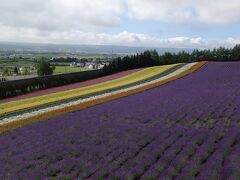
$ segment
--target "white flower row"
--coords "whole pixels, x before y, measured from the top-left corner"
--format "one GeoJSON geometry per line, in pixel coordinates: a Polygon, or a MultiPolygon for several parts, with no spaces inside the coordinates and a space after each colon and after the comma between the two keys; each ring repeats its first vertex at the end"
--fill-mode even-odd
{"type": "Polygon", "coordinates": [[[13,115],[12,117],[8,117],[1,120],[0,121],[0,125],[2,125],[10,122],[17,121],[28,118],[32,117],[56,110],[61,109],[75,105],[76,105],[94,100],[110,96],[125,92],[132,90],[149,85],[162,81],[175,76],[187,70],[188,70],[196,64],[197,63],[190,63],[188,64],[187,64],[173,72],[167,75],[154,80],[137,85],[132,86],[127,88],[122,89],[111,92],[106,93],[99,95],[94,96],[86,98],[83,98],[78,100],[74,100],[70,102],[59,104],[51,107],[47,107],[37,110],[31,112],[27,112],[20,115],[13,115]]]}

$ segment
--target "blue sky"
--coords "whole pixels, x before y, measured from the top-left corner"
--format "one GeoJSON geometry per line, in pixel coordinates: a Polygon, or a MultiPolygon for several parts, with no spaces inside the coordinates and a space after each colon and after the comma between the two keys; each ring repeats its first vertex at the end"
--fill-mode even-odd
{"type": "Polygon", "coordinates": [[[123,31],[135,32],[140,33],[145,33],[161,38],[165,38],[181,36],[201,37],[212,40],[222,40],[231,36],[232,37],[240,37],[240,24],[219,24],[189,23],[185,24],[173,22],[149,21],[138,21],[130,19],[126,17],[122,17],[121,20],[121,26],[117,28],[109,30],[110,33],[117,33],[123,31]]]}
{"type": "Polygon", "coordinates": [[[204,38],[219,40],[233,36],[237,37],[240,36],[240,24],[216,24],[190,23],[184,24],[175,22],[171,22],[151,21],[152,20],[146,21],[137,21],[129,18],[125,16],[121,17],[121,23],[120,27],[117,27],[109,30],[108,32],[113,33],[118,33],[124,31],[134,32],[141,33],[145,33],[161,38],[165,38],[179,36],[185,36],[198,37],[200,36],[204,38]]]}
{"type": "Polygon", "coordinates": [[[0,19],[0,41],[17,42],[57,43],[74,44],[106,44],[136,46],[175,47],[188,47],[211,48],[218,46],[232,47],[240,42],[240,0],[140,0],[92,0],[90,1],[82,0],[10,0],[6,1],[0,0],[0,10],[1,14],[0,19]]]}

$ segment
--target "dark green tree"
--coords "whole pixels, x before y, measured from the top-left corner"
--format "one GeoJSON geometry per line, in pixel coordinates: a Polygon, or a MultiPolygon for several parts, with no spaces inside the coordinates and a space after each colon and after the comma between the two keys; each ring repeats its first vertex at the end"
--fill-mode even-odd
{"type": "Polygon", "coordinates": [[[4,67],[3,70],[3,75],[7,76],[8,74],[9,76],[9,68],[8,67],[4,67]]]}
{"type": "Polygon", "coordinates": [[[159,62],[159,55],[157,51],[155,50],[153,50],[149,53],[151,53],[152,64],[155,65],[157,65],[159,62]]]}
{"type": "Polygon", "coordinates": [[[171,64],[175,63],[174,60],[174,55],[172,53],[168,52],[164,53],[161,57],[160,55],[160,64],[163,65],[167,64],[171,64]]]}
{"type": "Polygon", "coordinates": [[[54,71],[55,67],[51,66],[49,61],[47,61],[47,59],[43,57],[41,57],[39,61],[38,60],[36,67],[38,76],[39,74],[39,76],[52,75],[53,73],[53,69],[54,71]]]}
{"type": "Polygon", "coordinates": [[[219,47],[216,51],[217,60],[224,61],[228,60],[228,54],[229,52],[227,51],[229,50],[223,47],[219,47]]]}
{"type": "Polygon", "coordinates": [[[235,60],[240,60],[240,45],[236,45],[231,51],[231,59],[237,61],[235,60]]]}
{"type": "Polygon", "coordinates": [[[13,74],[18,74],[19,72],[18,68],[15,66],[13,72],[15,73],[13,74]]]}

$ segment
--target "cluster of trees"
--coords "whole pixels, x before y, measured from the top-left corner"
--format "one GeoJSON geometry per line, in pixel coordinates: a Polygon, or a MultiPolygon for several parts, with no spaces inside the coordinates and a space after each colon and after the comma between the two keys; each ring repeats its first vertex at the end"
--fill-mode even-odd
{"type": "MultiPolygon", "coordinates": [[[[27,66],[19,68],[16,66],[10,67],[4,66],[6,67],[0,67],[0,71],[4,76],[13,75],[19,75],[19,74],[23,75],[27,75],[31,74],[31,71],[34,70],[34,67],[27,67],[27,66]]],[[[43,57],[39,59],[36,64],[37,73],[39,76],[52,75],[55,68],[55,67],[51,65],[49,61],[45,58],[43,57]]]]}
{"type": "Polygon", "coordinates": [[[12,67],[6,67],[8,66],[4,67],[1,67],[0,70],[2,74],[2,75],[7,76],[13,74],[19,75],[17,74],[19,74],[19,70],[16,66],[12,67]]]}
{"type": "Polygon", "coordinates": [[[137,68],[154,66],[159,64],[159,55],[156,50],[148,50],[144,52],[143,53],[130,56],[120,57],[117,58],[110,62],[109,65],[105,65],[104,67],[104,71],[106,74],[110,74],[121,71],[126,70],[137,68]]]}
{"type": "Polygon", "coordinates": [[[216,49],[210,50],[195,50],[190,53],[188,52],[183,51],[178,53],[173,53],[167,52],[161,55],[158,54],[156,50],[148,50],[140,54],[133,55],[129,56],[126,56],[122,58],[117,58],[110,62],[110,64],[104,67],[104,70],[106,74],[110,74],[125,70],[137,68],[148,67],[158,65],[162,65],[178,63],[187,63],[201,61],[239,61],[240,59],[240,45],[236,45],[234,48],[227,48],[221,47],[216,49]]]}
{"type": "Polygon", "coordinates": [[[31,72],[35,70],[34,69],[33,67],[25,66],[21,67],[13,66],[6,66],[4,67],[0,67],[0,74],[4,75],[5,76],[20,75],[29,75],[33,73],[31,72]]]}

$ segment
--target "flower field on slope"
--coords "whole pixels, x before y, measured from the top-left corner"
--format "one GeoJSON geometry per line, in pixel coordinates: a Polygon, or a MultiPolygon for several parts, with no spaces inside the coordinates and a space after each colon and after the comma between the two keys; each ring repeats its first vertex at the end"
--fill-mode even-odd
{"type": "Polygon", "coordinates": [[[0,136],[0,179],[42,179],[46,178],[65,179],[77,178],[82,179],[195,179],[203,180],[214,179],[239,179],[240,175],[240,86],[239,82],[240,72],[239,73],[240,63],[209,63],[195,73],[173,82],[153,89],[124,98],[102,104],[80,111],[71,113],[46,121],[9,132],[0,136]]]}
{"type": "Polygon", "coordinates": [[[177,65],[167,65],[163,66],[158,66],[144,69],[138,72],[116,79],[110,81],[104,82],[98,84],[85,87],[77,89],[66,91],[55,93],[48,95],[21,100],[5,103],[0,104],[0,115],[4,115],[5,114],[23,109],[31,108],[51,103],[59,101],[73,98],[83,96],[94,93],[119,87],[140,81],[146,79],[147,79],[160,74],[177,65]]]}
{"type": "Polygon", "coordinates": [[[70,90],[79,88],[91,85],[108,81],[122,77],[139,71],[143,69],[141,68],[137,69],[128,70],[110,75],[105,76],[94,79],[89,80],[81,82],[71,84],[53,88],[43,89],[45,90],[40,90],[33,92],[21,95],[4,99],[0,99],[0,103],[6,103],[12,101],[13,101],[30,98],[39,96],[46,95],[51,93],[55,93],[57,92],[70,90]]]}
{"type": "Polygon", "coordinates": [[[80,100],[74,100],[64,103],[59,103],[54,106],[43,107],[38,110],[36,109],[32,112],[29,110],[25,112],[18,112],[18,114],[13,114],[8,117],[1,119],[0,124],[0,133],[6,132],[20,127],[48,119],[57,116],[67,113],[80,110],[98,104],[112,100],[122,97],[128,96],[142,91],[156,87],[188,75],[202,67],[207,62],[200,62],[198,63],[194,63],[179,65],[166,71],[158,76],[152,79],[148,79],[132,85],[128,87],[121,87],[122,89],[112,91],[97,95],[79,99],[80,100]]]}

